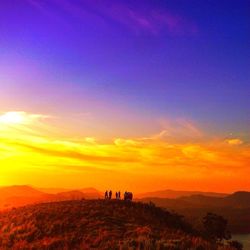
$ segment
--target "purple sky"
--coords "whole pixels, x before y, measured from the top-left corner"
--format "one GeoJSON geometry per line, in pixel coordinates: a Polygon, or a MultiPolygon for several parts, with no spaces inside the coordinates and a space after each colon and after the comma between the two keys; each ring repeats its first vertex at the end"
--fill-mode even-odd
{"type": "Polygon", "coordinates": [[[154,0],[134,1],[68,0],[14,0],[0,2],[0,103],[1,111],[16,110],[24,110],[58,115],[85,116],[94,115],[93,130],[112,135],[112,131],[107,129],[113,124],[115,133],[139,135],[147,134],[159,130],[163,119],[184,119],[196,123],[212,134],[219,134],[225,137],[232,133],[249,140],[250,110],[250,91],[249,76],[250,50],[249,46],[250,2],[246,0],[208,1],[195,0],[191,1],[184,0],[160,1],[154,0]]]}

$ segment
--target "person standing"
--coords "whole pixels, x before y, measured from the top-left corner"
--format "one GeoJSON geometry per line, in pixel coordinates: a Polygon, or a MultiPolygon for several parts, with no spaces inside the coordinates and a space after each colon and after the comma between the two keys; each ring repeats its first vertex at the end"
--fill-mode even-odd
{"type": "Polygon", "coordinates": [[[113,198],[112,197],[112,190],[110,190],[109,193],[109,199],[113,198]]]}

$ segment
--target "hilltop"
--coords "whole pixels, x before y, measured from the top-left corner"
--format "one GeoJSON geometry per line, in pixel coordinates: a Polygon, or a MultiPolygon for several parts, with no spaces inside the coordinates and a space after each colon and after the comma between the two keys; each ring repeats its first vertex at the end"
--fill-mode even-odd
{"type": "MultiPolygon", "coordinates": [[[[148,204],[136,202],[93,200],[75,200],[73,201],[65,201],[32,205],[14,209],[0,213],[0,241],[1,249],[10,249],[14,250],[21,249],[61,249],[130,249],[190,249],[212,249],[213,245],[195,234],[191,226],[183,220],[182,216],[175,214],[154,206],[152,203],[148,204]]],[[[233,248],[226,248],[225,249],[230,250],[233,248]]]]}

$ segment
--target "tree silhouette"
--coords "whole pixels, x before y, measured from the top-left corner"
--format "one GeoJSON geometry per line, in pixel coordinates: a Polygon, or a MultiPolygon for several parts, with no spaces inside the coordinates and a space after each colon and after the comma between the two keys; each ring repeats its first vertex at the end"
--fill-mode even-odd
{"type": "Polygon", "coordinates": [[[220,241],[224,239],[229,240],[231,237],[231,233],[227,230],[227,226],[228,222],[226,219],[219,215],[217,215],[213,213],[207,213],[207,214],[203,219],[203,224],[205,231],[205,235],[209,240],[216,241],[220,241]]]}
{"type": "Polygon", "coordinates": [[[238,250],[243,250],[243,246],[240,242],[233,240],[234,241],[230,241],[229,244],[230,247],[233,247],[238,250]]]}

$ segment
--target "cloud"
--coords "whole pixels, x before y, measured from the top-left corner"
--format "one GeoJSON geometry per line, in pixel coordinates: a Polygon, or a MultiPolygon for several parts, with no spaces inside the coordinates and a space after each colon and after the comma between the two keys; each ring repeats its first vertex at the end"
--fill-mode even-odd
{"type": "Polygon", "coordinates": [[[141,144],[137,141],[132,139],[126,139],[118,138],[114,140],[114,144],[118,146],[135,146],[139,144],[141,144]]]}
{"type": "Polygon", "coordinates": [[[27,113],[23,111],[10,111],[8,112],[2,113],[0,116],[0,124],[10,125],[21,124],[30,124],[35,122],[49,117],[49,116],[44,115],[40,114],[33,114],[27,113]]]}
{"type": "Polygon", "coordinates": [[[226,142],[227,143],[230,145],[234,145],[232,146],[236,145],[240,145],[244,143],[243,142],[242,140],[237,138],[232,138],[234,139],[227,139],[226,142]]]}
{"type": "Polygon", "coordinates": [[[67,0],[60,0],[62,1],[55,0],[59,7],[63,8],[71,14],[82,19],[90,14],[94,17],[104,20],[107,23],[113,22],[121,25],[138,34],[144,32],[156,35],[162,32],[164,32],[175,35],[190,34],[196,33],[198,29],[195,23],[185,17],[172,12],[167,9],[161,9],[149,4],[148,2],[144,2],[140,4],[135,2],[117,1],[84,0],[77,4],[77,3],[67,0]]]}
{"type": "Polygon", "coordinates": [[[101,5],[101,12],[107,16],[120,23],[124,25],[128,28],[137,32],[138,33],[143,31],[148,32],[152,34],[158,34],[162,32],[167,32],[173,34],[194,33],[196,30],[195,25],[183,17],[172,13],[168,10],[161,10],[157,8],[153,7],[147,8],[141,8],[141,6],[129,6],[124,3],[120,4],[113,2],[114,3],[110,6],[101,5]]]}
{"type": "Polygon", "coordinates": [[[158,134],[154,135],[152,138],[156,139],[157,138],[162,138],[160,139],[166,138],[171,139],[169,138],[179,139],[183,140],[188,141],[191,139],[193,140],[201,138],[205,135],[204,134],[203,132],[195,122],[187,119],[182,118],[174,119],[166,119],[164,118],[159,121],[160,126],[163,130],[158,134]]]}
{"type": "Polygon", "coordinates": [[[38,11],[40,13],[46,17],[53,21],[55,21],[65,26],[65,27],[69,27],[69,25],[65,20],[65,18],[60,17],[58,13],[56,12],[52,6],[53,2],[53,0],[49,1],[33,0],[26,0],[27,4],[28,4],[34,8],[34,10],[38,11]]]}
{"type": "MultiPolygon", "coordinates": [[[[48,143],[42,146],[38,145],[34,145],[16,142],[14,146],[19,146],[24,147],[30,150],[31,152],[49,156],[53,157],[66,158],[82,161],[86,161],[92,163],[101,162],[105,163],[106,162],[112,163],[113,162],[119,163],[120,162],[134,162],[136,158],[132,157],[127,157],[129,156],[124,157],[121,155],[116,156],[114,155],[106,155],[108,154],[102,155],[101,156],[100,151],[96,150],[92,152],[88,153],[84,152],[84,150],[80,151],[81,147],[79,144],[77,148],[62,148],[63,144],[63,142],[60,146],[62,147],[55,147],[59,144],[53,143],[48,143]]],[[[104,152],[106,151],[102,151],[102,153],[104,152]]]]}
{"type": "Polygon", "coordinates": [[[44,159],[52,160],[61,159],[68,159],[71,163],[84,165],[103,166],[101,165],[109,166],[110,169],[119,168],[124,164],[129,168],[133,168],[133,166],[149,168],[153,171],[157,165],[160,169],[167,172],[171,169],[182,168],[182,167],[199,170],[199,166],[205,166],[210,169],[221,168],[226,167],[228,172],[230,166],[234,168],[236,166],[244,166],[248,160],[247,153],[250,149],[246,147],[244,150],[235,152],[231,147],[222,146],[220,142],[194,143],[170,143],[158,138],[147,140],[138,138],[136,139],[116,138],[108,143],[101,143],[97,141],[93,143],[86,138],[83,141],[75,142],[68,140],[61,140],[41,139],[38,137],[24,137],[20,139],[11,138],[11,139],[2,138],[2,144],[9,147],[15,148],[18,153],[23,152],[25,156],[30,155],[30,159],[36,155],[44,156],[44,159]]]}
{"type": "Polygon", "coordinates": [[[85,140],[86,142],[91,143],[96,143],[96,139],[92,137],[86,137],[85,140]]]}
{"type": "MultiPolygon", "coordinates": [[[[1,133],[0,142],[0,174],[4,174],[9,173],[10,177],[15,173],[19,173],[23,175],[26,173],[36,173],[38,180],[40,175],[48,175],[53,176],[58,175],[63,176],[65,183],[68,179],[68,176],[72,176],[72,183],[75,183],[75,179],[86,181],[94,186],[97,179],[106,186],[108,182],[105,178],[109,178],[109,182],[117,183],[117,179],[125,182],[124,176],[138,185],[142,185],[146,179],[149,183],[152,177],[157,184],[161,179],[162,182],[182,180],[191,182],[195,180],[206,181],[210,178],[212,183],[215,178],[222,182],[234,174],[234,179],[241,183],[245,176],[249,176],[250,149],[249,145],[236,138],[225,140],[223,138],[200,140],[198,139],[203,135],[194,123],[183,119],[177,122],[178,125],[171,129],[171,126],[165,126],[165,129],[154,135],[142,138],[126,138],[122,137],[105,140],[99,140],[92,137],[66,137],[62,133],[61,136],[36,133],[37,129],[34,122],[27,124],[34,132],[31,136],[25,129],[21,131],[9,128],[8,133],[1,133]],[[192,133],[192,140],[170,140],[170,135],[173,136],[179,133],[184,136],[185,134],[192,133]],[[102,170],[112,173],[112,178],[108,175],[103,178],[102,170]],[[239,148],[231,146],[242,144],[239,148]],[[60,171],[60,165],[63,172],[57,172],[60,171]],[[198,138],[195,142],[194,138],[198,138]],[[88,178],[84,175],[88,174],[88,178]],[[137,180],[141,180],[140,184],[137,180]]],[[[38,115],[21,112],[24,117],[29,118],[28,120],[35,121],[46,118],[46,115],[38,115]]],[[[171,123],[168,119],[168,125],[176,122],[171,123]]],[[[42,121],[46,123],[47,119],[42,121]]]]}

